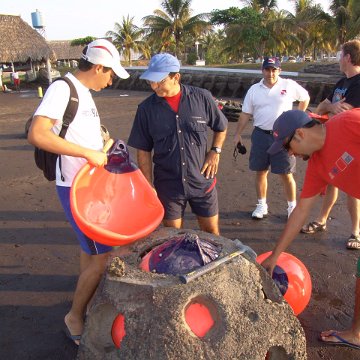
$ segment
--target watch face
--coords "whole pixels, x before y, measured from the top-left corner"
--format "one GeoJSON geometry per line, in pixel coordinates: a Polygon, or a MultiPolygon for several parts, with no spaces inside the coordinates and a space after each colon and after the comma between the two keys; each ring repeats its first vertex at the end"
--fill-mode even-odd
{"type": "Polygon", "coordinates": [[[222,153],[221,152],[221,148],[217,147],[213,147],[210,149],[214,151],[218,154],[222,153]]]}

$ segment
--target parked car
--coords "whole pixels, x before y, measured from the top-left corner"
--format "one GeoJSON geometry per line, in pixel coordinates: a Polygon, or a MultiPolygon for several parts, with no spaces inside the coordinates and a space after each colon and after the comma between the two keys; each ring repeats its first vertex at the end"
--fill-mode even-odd
{"type": "Polygon", "coordinates": [[[296,58],[293,56],[289,56],[287,60],[287,61],[291,63],[295,63],[296,62],[296,58]]]}
{"type": "Polygon", "coordinates": [[[310,56],[305,56],[304,59],[305,62],[310,62],[312,59],[312,57],[310,56]]]}

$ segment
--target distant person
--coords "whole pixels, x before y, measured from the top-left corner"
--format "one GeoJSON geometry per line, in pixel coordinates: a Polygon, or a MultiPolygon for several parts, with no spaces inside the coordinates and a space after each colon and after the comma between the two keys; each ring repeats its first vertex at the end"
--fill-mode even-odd
{"type": "MultiPolygon", "coordinates": [[[[322,115],[327,113],[330,117],[332,116],[351,109],[360,107],[360,40],[352,40],[343,44],[340,57],[340,69],[346,76],[338,81],[330,95],[325,100],[320,103],[315,112],[322,115]]],[[[338,195],[338,188],[328,184],[320,213],[317,218],[306,225],[302,228],[301,232],[311,234],[326,230],[326,223],[331,210],[337,199],[338,195]]],[[[347,195],[347,205],[352,225],[351,234],[347,241],[347,249],[360,249],[360,238],[359,234],[360,218],[360,201],[352,196],[347,195]]]]}
{"type": "Polygon", "coordinates": [[[3,70],[1,66],[0,67],[0,89],[3,93],[4,92],[3,81],[3,70]]]}
{"type": "Polygon", "coordinates": [[[228,121],[218,107],[209,91],[195,87],[181,84],[180,65],[178,59],[169,54],[164,53],[152,56],[148,68],[140,77],[148,82],[154,93],[139,105],[129,139],[128,144],[137,149],[138,166],[150,184],[154,184],[157,194],[165,209],[165,213],[163,221],[164,226],[182,228],[184,212],[188,202],[192,210],[196,214],[200,229],[210,233],[219,234],[218,213],[218,202],[216,184],[216,179],[222,147],[225,139],[228,121]],[[207,128],[212,129],[213,135],[212,142],[208,144],[207,128]],[[153,178],[152,161],[154,165],[154,176],[153,178]]]}
{"type": "Polygon", "coordinates": [[[71,308],[64,319],[68,336],[78,345],[83,331],[86,310],[103,274],[111,247],[99,243],[94,239],[90,239],[79,229],[74,220],[70,207],[70,188],[74,178],[80,169],[87,162],[97,167],[105,165],[107,161],[107,155],[102,151],[103,143],[101,134],[99,113],[89,90],[99,91],[111,84],[116,74],[119,78],[126,78],[130,76],[120,64],[120,56],[114,45],[106,40],[100,39],[92,42],[85,47],[77,69],[72,76],[69,72],[66,76],[74,85],[77,91],[79,99],[79,107],[76,115],[69,127],[64,140],[58,136],[62,124],[63,116],[69,100],[70,88],[64,81],[56,81],[48,89],[34,116],[28,137],[29,142],[38,147],[57,154],[61,154],[61,173],[58,159],[56,174],[56,185],[57,193],[67,218],[76,234],[81,247],[80,256],[80,273],[71,308]]]}
{"type": "Polygon", "coordinates": [[[267,151],[273,142],[273,125],[278,116],[285,111],[292,109],[294,101],[299,101],[298,109],[305,111],[309,103],[310,98],[308,92],[296,82],[290,79],[284,79],[279,76],[281,72],[281,64],[278,58],[272,57],[266,57],[263,62],[262,67],[263,80],[251,86],[246,95],[242,107],[242,112],[239,117],[237,129],[234,138],[235,147],[242,140],[241,135],[252,115],[254,128],[251,137],[251,149],[249,163],[250,170],[255,171],[255,185],[257,197],[257,205],[251,216],[256,219],[262,219],[268,215],[267,192],[268,183],[267,178],[270,166],[272,173],[279,175],[283,183],[287,202],[287,215],[289,217],[296,205],[296,184],[293,175],[296,163],[294,157],[288,155],[286,151],[282,151],[274,155],[269,155],[267,151]]]}
{"type": "Polygon", "coordinates": [[[19,74],[18,72],[14,70],[12,73],[12,76],[15,88],[16,91],[20,91],[20,81],[19,74]]]}
{"type": "MultiPolygon", "coordinates": [[[[281,253],[287,248],[298,234],[318,196],[324,189],[329,184],[337,187],[356,199],[360,199],[360,108],[338,113],[326,124],[320,124],[310,118],[306,113],[296,110],[287,111],[278,118],[274,125],[274,143],[268,150],[270,154],[275,154],[286,149],[289,153],[309,161],[299,202],[291,215],[270,256],[261,264],[271,275],[281,253]]],[[[321,339],[328,343],[353,347],[360,349],[360,256],[357,265],[357,274],[354,316],[352,326],[349,330],[341,331],[325,331],[321,333],[321,339]]]]}

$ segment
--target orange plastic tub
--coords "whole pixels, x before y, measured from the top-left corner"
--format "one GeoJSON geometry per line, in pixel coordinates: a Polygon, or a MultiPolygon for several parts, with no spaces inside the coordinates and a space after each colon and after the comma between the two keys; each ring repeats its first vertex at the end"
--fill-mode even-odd
{"type": "Polygon", "coordinates": [[[157,228],[163,218],[164,210],[155,192],[136,165],[127,160],[126,170],[115,174],[102,167],[95,168],[87,164],[79,171],[72,184],[70,200],[72,213],[79,228],[90,238],[100,243],[112,246],[118,246],[128,244],[146,236],[157,228]]]}

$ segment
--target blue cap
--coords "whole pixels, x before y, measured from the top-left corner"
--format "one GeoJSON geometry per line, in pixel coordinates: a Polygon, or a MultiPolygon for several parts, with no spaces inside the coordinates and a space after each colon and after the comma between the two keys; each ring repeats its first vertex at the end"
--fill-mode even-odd
{"type": "Polygon", "coordinates": [[[174,72],[176,73],[180,71],[180,64],[178,59],[172,55],[167,53],[162,53],[156,55],[151,58],[148,69],[140,76],[140,79],[148,80],[154,82],[158,82],[164,79],[169,73],[174,72]]]}
{"type": "Polygon", "coordinates": [[[274,68],[278,69],[281,68],[281,63],[279,59],[275,57],[265,57],[263,62],[262,67],[263,69],[271,67],[274,68]]]}
{"type": "Polygon", "coordinates": [[[283,144],[286,138],[290,137],[295,133],[296,129],[301,128],[312,120],[304,111],[296,110],[288,110],[290,111],[283,112],[277,119],[274,124],[273,128],[273,132],[274,142],[267,151],[269,154],[273,155],[283,150],[283,144]]]}

